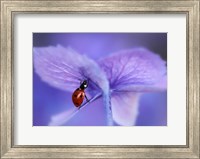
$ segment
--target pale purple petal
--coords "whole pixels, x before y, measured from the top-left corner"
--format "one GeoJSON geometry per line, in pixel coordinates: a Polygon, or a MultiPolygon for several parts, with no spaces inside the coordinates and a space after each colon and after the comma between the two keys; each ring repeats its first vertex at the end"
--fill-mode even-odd
{"type": "MultiPolygon", "coordinates": [[[[65,48],[59,45],[55,47],[34,48],[34,65],[36,73],[41,77],[41,79],[50,85],[59,89],[69,91],[74,91],[80,86],[80,82],[84,80],[88,80],[89,84],[87,91],[94,96],[98,91],[101,92],[104,100],[104,104],[107,114],[107,120],[109,125],[112,125],[112,112],[111,114],[109,83],[105,74],[103,70],[99,66],[96,62],[89,58],[84,55],[79,54],[70,48],[65,48]]],[[[61,121],[60,119],[56,121],[61,121]]],[[[70,116],[72,115],[67,115],[70,116]]]]}
{"type": "Polygon", "coordinates": [[[101,67],[105,72],[110,83],[111,92],[112,92],[111,100],[113,116],[114,121],[120,125],[134,125],[138,114],[138,109],[139,93],[143,92],[162,91],[167,89],[167,83],[166,62],[157,55],[148,50],[143,48],[135,49],[121,51],[117,53],[112,54],[100,60],[99,63],[101,67]]]}
{"type": "Polygon", "coordinates": [[[124,89],[128,91],[138,92],[143,91],[154,91],[165,88],[166,86],[166,62],[163,60],[156,54],[146,49],[142,48],[135,48],[137,49],[126,50],[115,53],[100,60],[99,63],[101,67],[105,72],[110,83],[110,86],[112,90],[117,90],[119,91],[124,89]],[[161,86],[160,84],[159,86],[160,81],[164,81],[161,86]]]}
{"type": "Polygon", "coordinates": [[[69,111],[62,112],[58,114],[51,117],[51,120],[49,124],[47,125],[52,126],[59,126],[65,124],[65,122],[66,122],[78,112],[78,109],[74,107],[68,110],[69,111]]]}
{"type": "Polygon", "coordinates": [[[59,113],[51,117],[51,120],[48,125],[51,126],[58,126],[63,125],[67,122],[75,115],[86,106],[92,102],[96,100],[101,97],[102,97],[102,94],[100,93],[91,98],[89,102],[84,103],[81,107],[77,108],[74,107],[64,112],[59,113]]]}
{"type": "Polygon", "coordinates": [[[138,106],[139,98],[140,94],[138,93],[129,92],[123,93],[118,93],[114,92],[111,98],[112,110],[113,114],[113,118],[116,123],[120,125],[128,126],[135,125],[138,114],[138,106]]]}
{"type": "Polygon", "coordinates": [[[41,79],[50,85],[59,89],[72,92],[80,86],[80,82],[86,79],[88,79],[90,83],[90,88],[91,86],[93,90],[98,88],[108,90],[109,88],[108,82],[104,73],[100,68],[96,62],[89,58],[76,52],[70,48],[65,48],[59,45],[55,46],[57,47],[52,46],[46,47],[38,47],[34,48],[33,53],[34,51],[34,65],[36,73],[41,77],[41,79]]]}
{"type": "Polygon", "coordinates": [[[142,93],[149,92],[155,92],[166,91],[167,87],[167,78],[168,77],[164,76],[163,77],[161,80],[154,84],[148,85],[124,85],[120,86],[116,89],[112,89],[113,92],[123,92],[121,93],[126,92],[144,92],[142,93]]]}

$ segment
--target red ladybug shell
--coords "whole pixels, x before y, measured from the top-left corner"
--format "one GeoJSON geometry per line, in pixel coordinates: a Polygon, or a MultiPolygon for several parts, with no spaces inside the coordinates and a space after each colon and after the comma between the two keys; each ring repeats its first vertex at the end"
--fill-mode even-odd
{"type": "Polygon", "coordinates": [[[72,95],[72,100],[75,106],[77,107],[81,106],[81,105],[83,102],[85,95],[85,94],[84,90],[78,89],[77,90],[76,89],[72,95]]]}

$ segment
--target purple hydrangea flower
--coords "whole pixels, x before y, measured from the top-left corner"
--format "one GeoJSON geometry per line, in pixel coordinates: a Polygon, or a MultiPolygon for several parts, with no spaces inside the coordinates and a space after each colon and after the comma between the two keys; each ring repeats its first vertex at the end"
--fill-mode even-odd
{"type": "MultiPolygon", "coordinates": [[[[107,125],[113,125],[113,120],[120,125],[134,125],[138,114],[139,99],[141,94],[145,92],[160,91],[166,90],[166,62],[164,61],[157,55],[144,48],[137,48],[128,50],[124,50],[110,55],[101,59],[97,62],[87,57],[76,52],[70,48],[65,48],[59,45],[55,47],[40,47],[34,48],[34,65],[36,73],[41,77],[41,79],[50,85],[59,89],[72,92],[79,87],[81,81],[85,79],[89,79],[89,86],[86,91],[90,96],[91,100],[80,108],[83,108],[90,103],[99,98],[103,97],[104,104],[107,115],[107,125]]],[[[61,125],[68,121],[72,117],[80,110],[74,107],[67,111],[54,116],[53,116],[49,125],[61,125]]]]}

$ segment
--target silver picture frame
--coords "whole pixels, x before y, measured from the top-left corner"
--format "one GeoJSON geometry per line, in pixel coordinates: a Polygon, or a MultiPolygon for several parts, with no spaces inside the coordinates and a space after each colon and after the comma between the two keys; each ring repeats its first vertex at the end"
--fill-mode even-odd
{"type": "Polygon", "coordinates": [[[0,119],[0,133],[1,137],[0,144],[1,148],[0,153],[0,158],[56,158],[54,159],[63,158],[138,158],[180,158],[195,159],[200,158],[200,149],[199,128],[200,124],[199,111],[199,67],[199,26],[200,22],[199,18],[200,10],[199,6],[200,0],[186,0],[182,1],[176,0],[147,0],[143,1],[137,0],[115,0],[111,1],[91,0],[80,1],[66,0],[42,0],[38,1],[34,0],[0,0],[1,4],[1,29],[0,74],[0,89],[1,93],[0,98],[0,106],[1,110],[0,119]],[[14,145],[14,92],[15,85],[14,84],[14,35],[13,31],[15,26],[14,21],[15,15],[20,14],[28,14],[26,13],[48,14],[73,13],[77,13],[81,14],[85,13],[90,14],[96,13],[101,14],[106,14],[111,13],[116,14],[120,13],[139,14],[186,14],[187,27],[186,34],[187,51],[186,68],[187,79],[186,88],[187,99],[186,116],[186,145],[146,145],[142,146],[134,145],[93,145],[95,146],[89,145],[80,146],[76,145],[72,146],[68,145],[64,146],[60,145],[50,145],[46,146],[36,145],[32,146],[22,145],[14,145]]]}

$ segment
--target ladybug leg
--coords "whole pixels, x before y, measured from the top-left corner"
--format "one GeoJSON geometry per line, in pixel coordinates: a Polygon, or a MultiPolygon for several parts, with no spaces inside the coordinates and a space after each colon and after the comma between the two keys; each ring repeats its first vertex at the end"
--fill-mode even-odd
{"type": "Polygon", "coordinates": [[[86,95],[85,94],[86,101],[89,102],[89,101],[86,95]]]}

